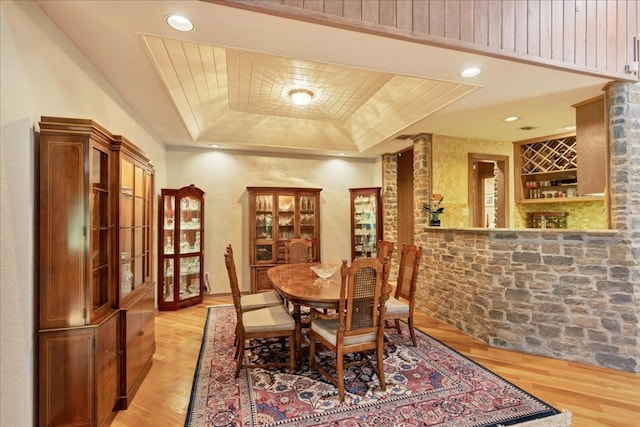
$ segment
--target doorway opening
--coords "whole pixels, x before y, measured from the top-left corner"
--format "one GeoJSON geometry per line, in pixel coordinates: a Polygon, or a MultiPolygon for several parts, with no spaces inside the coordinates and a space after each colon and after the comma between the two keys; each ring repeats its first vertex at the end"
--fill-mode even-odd
{"type": "Polygon", "coordinates": [[[468,160],[468,192],[470,223],[471,227],[486,228],[506,228],[508,212],[508,179],[509,161],[508,156],[474,153],[468,153],[468,160]]]}
{"type": "Polygon", "coordinates": [[[398,211],[397,220],[397,247],[399,251],[403,244],[414,244],[414,203],[413,148],[408,149],[397,153],[397,207],[398,211]]]}

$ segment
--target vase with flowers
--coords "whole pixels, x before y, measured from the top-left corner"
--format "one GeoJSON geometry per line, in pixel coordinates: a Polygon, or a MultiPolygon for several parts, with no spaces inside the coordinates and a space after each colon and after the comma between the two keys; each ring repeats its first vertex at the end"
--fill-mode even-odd
{"type": "Polygon", "coordinates": [[[433,194],[430,203],[425,203],[423,209],[428,213],[429,217],[429,226],[440,226],[440,220],[439,216],[443,213],[445,207],[441,206],[444,196],[440,194],[433,194]]]}

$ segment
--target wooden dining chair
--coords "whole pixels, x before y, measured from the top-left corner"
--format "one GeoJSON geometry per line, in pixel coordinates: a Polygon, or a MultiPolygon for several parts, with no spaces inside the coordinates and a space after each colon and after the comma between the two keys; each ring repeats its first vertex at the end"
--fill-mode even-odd
{"type": "Polygon", "coordinates": [[[417,346],[414,322],[414,312],[418,277],[422,254],[422,249],[413,244],[405,244],[402,249],[398,269],[398,277],[394,296],[386,302],[386,313],[384,317],[385,321],[394,320],[398,334],[402,335],[400,320],[406,319],[409,327],[410,337],[402,338],[395,340],[386,339],[388,344],[394,344],[408,341],[410,338],[414,346],[417,346]]]}
{"type": "Polygon", "coordinates": [[[392,259],[392,256],[394,248],[394,242],[389,241],[385,240],[379,240],[376,244],[376,257],[382,261],[386,258],[392,259]]]}
{"type": "Polygon", "coordinates": [[[235,267],[232,261],[232,256],[228,247],[224,255],[230,283],[237,321],[236,332],[238,337],[236,351],[236,366],[235,377],[237,378],[242,367],[251,368],[259,368],[288,367],[292,372],[295,368],[296,363],[295,346],[295,321],[283,304],[247,311],[242,311],[240,292],[235,267]],[[245,344],[247,340],[256,339],[269,339],[272,338],[289,338],[289,362],[282,362],[244,363],[245,344]]]}
{"type": "MultiPolygon", "coordinates": [[[[245,312],[268,307],[284,304],[283,300],[280,296],[277,291],[273,290],[262,292],[254,294],[242,294],[240,291],[240,303],[242,311],[245,312]]],[[[227,250],[232,268],[234,272],[237,272],[235,262],[232,245],[228,244],[227,250]]],[[[236,352],[233,358],[237,358],[239,349],[238,345],[239,335],[237,329],[234,344],[236,347],[236,352]]]]}
{"type": "Polygon", "coordinates": [[[387,282],[389,265],[387,260],[383,262],[376,258],[361,258],[353,261],[350,267],[343,261],[341,271],[341,284],[339,308],[335,314],[326,314],[316,309],[311,310],[310,341],[310,368],[319,370],[323,376],[337,387],[341,403],[345,399],[344,376],[344,369],[350,366],[368,363],[378,376],[381,390],[386,391],[383,360],[384,338],[384,328],[383,319],[385,308],[385,300],[389,295],[391,289],[387,282]],[[336,359],[335,376],[331,375],[329,368],[318,364],[315,358],[316,342],[335,353],[336,359]],[[344,364],[344,355],[356,352],[361,353],[364,357],[358,361],[344,364]],[[368,353],[373,350],[376,352],[375,364],[368,353]]]}
{"type": "MultiPolygon", "coordinates": [[[[240,301],[243,312],[283,304],[282,299],[276,290],[271,290],[270,291],[260,292],[253,294],[247,294],[241,295],[240,301]]],[[[236,271],[235,262],[232,246],[230,243],[227,247],[227,251],[230,256],[230,260],[233,266],[234,271],[236,271]]]]}
{"type": "Polygon", "coordinates": [[[284,246],[285,252],[285,263],[289,264],[296,263],[305,263],[313,261],[313,245],[311,239],[295,238],[286,241],[284,246]]]}

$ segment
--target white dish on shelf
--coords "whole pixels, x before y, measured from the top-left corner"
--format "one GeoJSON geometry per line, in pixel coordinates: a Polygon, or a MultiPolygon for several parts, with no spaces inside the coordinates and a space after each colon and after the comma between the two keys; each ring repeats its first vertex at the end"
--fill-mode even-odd
{"type": "Polygon", "coordinates": [[[313,272],[319,277],[322,279],[328,279],[334,275],[338,268],[337,266],[323,265],[319,265],[317,266],[312,266],[310,267],[313,272]]]}

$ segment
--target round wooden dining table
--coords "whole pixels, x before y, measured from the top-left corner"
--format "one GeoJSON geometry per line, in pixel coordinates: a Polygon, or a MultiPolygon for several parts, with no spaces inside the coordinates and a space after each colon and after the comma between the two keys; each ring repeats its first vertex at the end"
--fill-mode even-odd
{"type": "Polygon", "coordinates": [[[336,266],[336,272],[328,279],[321,279],[311,270],[311,266],[321,263],[300,263],[298,264],[283,264],[269,268],[266,273],[272,283],[274,288],[281,296],[293,305],[293,316],[296,323],[295,345],[298,353],[301,349],[301,306],[323,309],[337,309],[339,305],[341,280],[340,264],[332,264],[322,263],[323,266],[336,266]]]}

